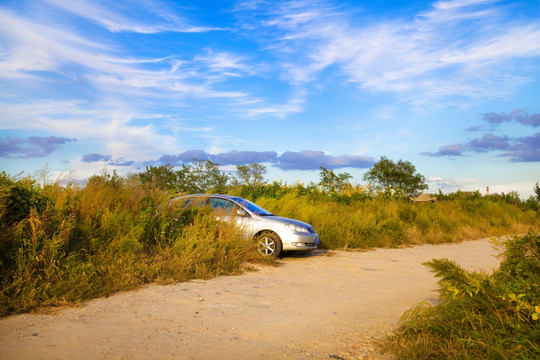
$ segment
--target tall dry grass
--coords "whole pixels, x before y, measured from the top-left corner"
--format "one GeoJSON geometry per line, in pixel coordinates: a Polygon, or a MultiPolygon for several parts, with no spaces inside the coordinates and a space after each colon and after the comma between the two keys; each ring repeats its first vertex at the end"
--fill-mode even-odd
{"type": "Polygon", "coordinates": [[[185,211],[167,205],[168,194],[150,185],[144,186],[138,182],[108,175],[92,177],[85,186],[50,184],[39,186],[31,179],[14,180],[3,173],[0,177],[0,315],[26,311],[45,305],[60,305],[108,295],[114,292],[133,288],[149,282],[162,283],[214,276],[239,272],[246,261],[263,261],[250,243],[241,240],[232,224],[217,223],[212,215],[203,211],[185,211]]]}
{"type": "MultiPolygon", "coordinates": [[[[42,305],[56,305],[81,301],[136,287],[146,283],[180,281],[238,272],[246,261],[264,261],[253,248],[253,244],[239,240],[237,229],[232,225],[218,224],[212,215],[203,211],[184,211],[168,204],[170,193],[151,182],[141,183],[138,176],[123,178],[114,173],[91,177],[84,187],[69,182],[41,184],[30,178],[14,179],[2,172],[0,181],[0,315],[30,310],[42,305]]],[[[539,213],[513,198],[485,198],[460,194],[427,204],[414,204],[398,193],[372,194],[367,188],[348,186],[338,190],[325,191],[312,184],[305,186],[300,183],[290,186],[276,182],[269,185],[229,188],[230,193],[240,195],[256,202],[276,214],[305,221],[313,225],[320,235],[322,247],[330,249],[383,247],[394,247],[406,244],[449,242],[501,234],[523,233],[531,229],[538,230],[539,213]]]]}
{"type": "Polygon", "coordinates": [[[313,225],[320,236],[322,246],[329,249],[385,247],[394,247],[402,245],[426,243],[434,244],[508,234],[527,233],[530,229],[539,230],[540,217],[538,212],[509,203],[481,198],[444,200],[433,203],[414,203],[405,198],[389,199],[381,196],[366,200],[347,203],[335,201],[330,198],[314,198],[308,195],[300,195],[292,192],[276,198],[262,196],[256,200],[259,204],[275,214],[305,221],[313,225]]]}

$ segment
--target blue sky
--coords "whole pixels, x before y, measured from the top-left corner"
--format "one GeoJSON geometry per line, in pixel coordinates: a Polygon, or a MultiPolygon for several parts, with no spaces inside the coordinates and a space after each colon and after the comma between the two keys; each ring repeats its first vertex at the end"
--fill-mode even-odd
{"type": "Polygon", "coordinates": [[[356,183],[380,156],[411,161],[427,180],[429,192],[465,190],[518,191],[523,198],[531,195],[534,184],[540,180],[540,0],[494,1],[488,0],[422,1],[180,1],[0,0],[0,167],[11,175],[30,174],[47,167],[52,177],[69,176],[79,180],[112,169],[122,174],[144,171],[145,166],[169,163],[178,166],[193,159],[217,161],[225,172],[234,170],[236,165],[255,162],[266,164],[268,180],[318,182],[320,166],[352,174],[356,183]]]}

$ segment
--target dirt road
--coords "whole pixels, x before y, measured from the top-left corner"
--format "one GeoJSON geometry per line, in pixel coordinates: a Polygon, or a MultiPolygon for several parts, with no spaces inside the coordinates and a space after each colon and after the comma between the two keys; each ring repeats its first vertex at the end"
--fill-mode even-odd
{"type": "Polygon", "coordinates": [[[267,267],[242,275],[163,286],[151,285],[139,290],[122,293],[107,298],[91,301],[78,308],[68,308],[54,314],[27,314],[0,319],[0,359],[278,359],[381,358],[373,350],[372,339],[381,337],[394,329],[402,313],[413,305],[423,301],[436,301],[436,280],[422,263],[431,259],[445,257],[456,261],[467,269],[492,270],[498,266],[497,252],[488,240],[477,240],[455,244],[394,249],[381,249],[365,252],[316,252],[308,256],[283,258],[279,267],[267,267]]]}

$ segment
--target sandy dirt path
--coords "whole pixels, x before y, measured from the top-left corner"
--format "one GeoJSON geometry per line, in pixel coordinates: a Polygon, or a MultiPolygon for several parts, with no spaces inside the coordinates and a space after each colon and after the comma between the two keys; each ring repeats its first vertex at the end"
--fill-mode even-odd
{"type": "Polygon", "coordinates": [[[315,252],[309,255],[284,257],[278,267],[267,267],[241,275],[162,286],[151,285],[138,290],[121,293],[107,298],[90,301],[77,308],[67,308],[53,314],[26,314],[0,319],[0,359],[297,359],[382,358],[373,351],[372,339],[380,338],[395,328],[402,313],[413,305],[423,301],[436,302],[436,279],[422,263],[434,258],[448,257],[468,269],[490,271],[498,266],[497,252],[488,240],[476,240],[457,244],[420,246],[398,249],[380,249],[364,252],[315,252]]]}

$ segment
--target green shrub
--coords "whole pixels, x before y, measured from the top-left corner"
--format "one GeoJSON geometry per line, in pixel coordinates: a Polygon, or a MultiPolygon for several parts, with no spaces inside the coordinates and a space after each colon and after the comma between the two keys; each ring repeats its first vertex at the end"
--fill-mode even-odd
{"type": "Polygon", "coordinates": [[[425,264],[440,278],[440,303],[434,306],[423,304],[412,309],[403,315],[400,330],[382,345],[383,350],[391,351],[399,359],[540,359],[540,235],[530,234],[505,241],[504,259],[499,269],[491,275],[466,271],[454,263],[446,259],[435,259],[425,264]]]}

